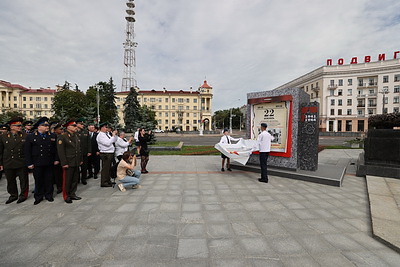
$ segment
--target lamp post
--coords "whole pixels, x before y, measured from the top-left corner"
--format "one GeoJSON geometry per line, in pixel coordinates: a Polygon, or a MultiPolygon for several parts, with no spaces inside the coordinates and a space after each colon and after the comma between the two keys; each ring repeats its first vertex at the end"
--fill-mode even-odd
{"type": "MultiPolygon", "coordinates": [[[[232,119],[233,115],[232,114],[232,109],[233,109],[231,106],[230,111],[230,134],[232,134],[232,119]]],[[[240,99],[237,99],[237,101],[240,101],[240,99]]]]}
{"type": "Polygon", "coordinates": [[[96,95],[97,101],[97,123],[99,126],[100,122],[100,110],[99,112],[100,101],[99,90],[103,88],[103,86],[98,84],[95,86],[97,93],[97,97],[96,95]]]}
{"type": "Polygon", "coordinates": [[[382,114],[386,113],[385,112],[385,96],[389,91],[387,87],[385,87],[378,93],[381,93],[383,96],[382,114]]]}

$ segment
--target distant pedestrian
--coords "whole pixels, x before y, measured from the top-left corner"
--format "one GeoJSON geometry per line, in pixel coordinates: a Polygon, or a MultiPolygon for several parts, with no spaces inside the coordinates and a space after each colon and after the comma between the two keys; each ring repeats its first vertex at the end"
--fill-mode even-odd
{"type": "Polygon", "coordinates": [[[118,162],[121,160],[122,156],[125,151],[128,151],[128,147],[130,146],[133,141],[134,138],[132,136],[128,139],[127,140],[125,132],[121,131],[120,131],[116,142],[115,143],[115,157],[117,158],[118,162]]]}
{"type": "Polygon", "coordinates": [[[88,158],[88,178],[98,179],[98,174],[100,171],[100,152],[98,146],[98,144],[96,138],[98,134],[98,130],[94,124],[95,123],[91,123],[88,125],[88,129],[91,142],[91,149],[92,153],[91,154],[88,158]]]}
{"type": "MultiPolygon", "coordinates": [[[[223,131],[223,135],[219,143],[222,144],[231,144],[233,140],[234,141],[238,141],[241,139],[239,138],[234,138],[229,135],[229,133],[228,129],[225,128],[223,131]]],[[[222,163],[221,171],[225,171],[224,167],[225,163],[225,159],[226,161],[226,167],[228,171],[232,171],[230,167],[230,158],[221,153],[222,163]]]]}
{"type": "Polygon", "coordinates": [[[140,145],[139,136],[140,128],[138,128],[134,135],[135,144],[137,152],[137,153],[135,154],[140,155],[140,147],[141,149],[140,145]]]}
{"type": "Polygon", "coordinates": [[[127,187],[132,186],[133,189],[139,188],[141,172],[137,170],[134,170],[134,169],[136,165],[136,155],[133,155],[131,151],[127,151],[125,152],[124,152],[120,161],[117,168],[117,179],[118,179],[120,183],[118,185],[119,189],[123,192],[125,192],[127,187]]]}
{"type": "Polygon", "coordinates": [[[267,124],[265,123],[261,123],[261,132],[258,136],[259,154],[259,158],[261,170],[261,178],[257,180],[259,180],[259,182],[268,183],[267,164],[268,156],[271,149],[271,143],[274,139],[274,138],[267,130],[267,124]]]}

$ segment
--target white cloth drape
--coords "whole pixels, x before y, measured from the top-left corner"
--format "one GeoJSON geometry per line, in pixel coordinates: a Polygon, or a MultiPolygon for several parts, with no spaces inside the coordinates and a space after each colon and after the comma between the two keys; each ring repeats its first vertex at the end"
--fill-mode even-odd
{"type": "Polygon", "coordinates": [[[244,165],[246,164],[249,158],[253,151],[257,151],[259,150],[258,143],[256,140],[251,140],[241,139],[238,143],[234,144],[229,144],[217,143],[214,147],[223,154],[231,159],[236,161],[244,165]]]}

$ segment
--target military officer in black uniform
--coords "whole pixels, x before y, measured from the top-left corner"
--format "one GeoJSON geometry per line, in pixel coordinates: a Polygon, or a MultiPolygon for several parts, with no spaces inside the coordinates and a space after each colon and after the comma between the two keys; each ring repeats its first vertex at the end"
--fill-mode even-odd
{"type": "Polygon", "coordinates": [[[4,170],[7,181],[7,190],[10,195],[9,199],[5,202],[8,204],[18,200],[17,203],[20,203],[26,200],[28,196],[29,184],[27,168],[26,168],[24,156],[24,146],[26,135],[22,129],[22,118],[13,118],[8,123],[10,130],[0,136],[0,171],[4,170]],[[16,179],[17,175],[20,181],[20,189],[21,191],[18,198],[18,188],[16,179]]]}
{"type": "Polygon", "coordinates": [[[77,127],[78,129],[77,133],[79,137],[80,140],[81,150],[83,162],[80,167],[80,180],[83,185],[87,184],[86,178],[87,180],[88,166],[88,157],[91,156],[91,140],[88,131],[85,126],[85,120],[84,118],[80,118],[76,120],[77,127]]]}
{"type": "MultiPolygon", "coordinates": [[[[62,191],[62,186],[63,182],[62,175],[62,168],[58,157],[57,148],[56,151],[56,163],[54,166],[54,181],[56,185],[57,190],[57,194],[61,193],[62,191]]],[[[57,123],[52,123],[50,126],[50,130],[52,134],[54,134],[56,138],[64,132],[62,126],[62,125],[63,124],[55,122],[57,123]]]]}
{"type": "Polygon", "coordinates": [[[29,134],[33,132],[32,128],[33,126],[33,122],[29,120],[24,122],[23,121],[24,130],[26,134],[29,134]]]}
{"type": "Polygon", "coordinates": [[[96,138],[98,134],[97,129],[94,123],[89,123],[88,128],[89,135],[91,142],[91,154],[88,158],[88,178],[98,179],[98,174],[100,171],[100,152],[98,146],[98,144],[96,138]]]}
{"type": "Polygon", "coordinates": [[[76,121],[72,119],[67,121],[64,125],[66,131],[62,134],[57,137],[57,150],[61,165],[63,169],[63,194],[65,202],[69,204],[72,203],[72,200],[80,200],[81,198],[76,195],[77,187],[79,180],[79,167],[82,162],[82,156],[80,146],[80,139],[76,133],[77,129],[76,121]]]}
{"type": "Polygon", "coordinates": [[[33,170],[33,175],[35,180],[34,205],[39,204],[44,198],[50,202],[54,202],[53,195],[54,173],[54,165],[57,164],[55,156],[56,156],[56,135],[49,132],[49,125],[47,117],[42,117],[34,124],[33,129],[37,130],[27,136],[25,144],[25,161],[28,168],[29,169],[33,170]]]}
{"type": "MultiPolygon", "coordinates": [[[[1,124],[0,127],[0,135],[7,132],[8,130],[8,125],[4,124],[1,124]]],[[[4,171],[0,171],[0,179],[2,178],[3,174],[4,171]]]]}

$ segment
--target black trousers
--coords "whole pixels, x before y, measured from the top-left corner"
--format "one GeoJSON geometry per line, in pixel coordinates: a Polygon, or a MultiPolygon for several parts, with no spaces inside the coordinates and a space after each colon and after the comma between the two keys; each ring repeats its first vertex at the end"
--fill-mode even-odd
{"type": "Polygon", "coordinates": [[[65,182],[63,179],[63,185],[64,183],[63,190],[63,195],[65,200],[68,197],[75,197],[76,195],[77,188],[79,181],[79,166],[70,166],[67,168],[62,170],[65,171],[65,182]]]}
{"type": "Polygon", "coordinates": [[[61,191],[62,189],[63,184],[62,171],[62,166],[59,164],[54,166],[54,178],[57,189],[57,191],[61,191]]]}
{"type": "Polygon", "coordinates": [[[88,157],[88,170],[89,176],[97,176],[100,170],[100,156],[95,153],[92,153],[91,156],[88,157]]]}
{"type": "Polygon", "coordinates": [[[7,181],[7,190],[11,197],[17,198],[18,196],[18,190],[16,177],[18,177],[20,181],[20,189],[21,191],[19,195],[21,197],[26,198],[28,197],[29,187],[29,182],[27,169],[26,167],[23,167],[19,168],[10,168],[4,169],[4,173],[6,177],[7,181]]]}
{"type": "Polygon", "coordinates": [[[111,184],[110,175],[111,177],[111,169],[114,158],[114,153],[100,153],[100,157],[102,162],[101,175],[101,185],[111,184]]]}
{"type": "Polygon", "coordinates": [[[35,181],[35,189],[34,196],[35,200],[42,200],[44,196],[44,198],[49,199],[53,198],[54,172],[54,165],[49,165],[45,166],[35,166],[33,170],[33,174],[35,181]]]}
{"type": "Polygon", "coordinates": [[[88,157],[87,155],[83,155],[83,160],[81,165],[80,166],[80,180],[82,181],[86,181],[87,177],[88,167],[88,157]]]}
{"type": "Polygon", "coordinates": [[[266,181],[268,181],[267,167],[267,163],[269,152],[260,152],[259,157],[260,164],[261,170],[261,180],[266,181]]]}

